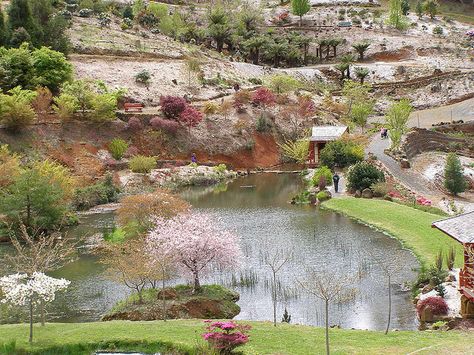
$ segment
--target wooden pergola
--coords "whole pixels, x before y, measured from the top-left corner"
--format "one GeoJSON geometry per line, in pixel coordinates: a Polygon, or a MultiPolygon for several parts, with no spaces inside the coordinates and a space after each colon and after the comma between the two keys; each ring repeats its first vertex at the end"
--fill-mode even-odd
{"type": "Polygon", "coordinates": [[[432,227],[438,229],[463,245],[464,249],[464,263],[463,267],[460,271],[459,278],[459,289],[462,295],[461,302],[462,307],[461,312],[462,316],[468,318],[474,318],[474,211],[468,213],[438,221],[432,223],[432,227]]]}

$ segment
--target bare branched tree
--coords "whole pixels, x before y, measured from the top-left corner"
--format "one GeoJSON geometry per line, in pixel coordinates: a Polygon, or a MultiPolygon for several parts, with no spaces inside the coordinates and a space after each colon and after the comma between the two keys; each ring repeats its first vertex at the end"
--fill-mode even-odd
{"type": "Polygon", "coordinates": [[[143,291],[149,283],[152,288],[156,288],[160,280],[162,284],[163,308],[163,317],[166,318],[165,282],[174,276],[174,272],[175,268],[171,258],[164,255],[160,258],[156,257],[155,252],[151,255],[147,249],[147,244],[143,238],[134,238],[119,244],[107,244],[101,252],[101,262],[107,266],[107,275],[113,280],[121,283],[133,290],[137,292],[140,304],[143,302],[143,291]]]}
{"type": "Polygon", "coordinates": [[[392,283],[394,279],[400,272],[403,268],[404,265],[401,261],[401,255],[399,252],[395,252],[390,255],[390,257],[383,253],[376,253],[367,251],[371,263],[377,266],[382,271],[386,278],[387,288],[388,303],[387,308],[388,308],[387,319],[387,323],[385,331],[385,334],[387,334],[390,328],[392,311],[392,283]]]}
{"type": "Polygon", "coordinates": [[[342,276],[330,271],[314,270],[308,270],[306,278],[303,280],[297,280],[298,284],[309,294],[323,301],[325,305],[325,326],[326,348],[326,354],[330,355],[329,330],[329,307],[330,303],[342,303],[347,302],[354,298],[356,294],[356,290],[352,286],[354,283],[355,277],[342,276]]]}
{"type": "MultiPolygon", "coordinates": [[[[76,256],[77,246],[80,240],[74,240],[59,231],[51,233],[47,235],[39,230],[29,232],[26,226],[21,223],[19,236],[12,232],[11,235],[11,243],[15,250],[13,254],[5,254],[4,259],[6,266],[13,271],[20,273],[24,273],[30,276],[36,272],[40,272],[44,273],[56,270],[75,260],[76,256]]],[[[45,310],[44,303],[40,303],[41,323],[44,327],[45,321],[45,310]]]]}
{"type": "Polygon", "coordinates": [[[293,252],[282,248],[272,248],[270,247],[263,253],[262,258],[263,262],[270,270],[272,275],[271,286],[273,309],[273,317],[274,327],[277,323],[276,311],[278,299],[278,282],[277,275],[285,265],[293,259],[293,252]]]}

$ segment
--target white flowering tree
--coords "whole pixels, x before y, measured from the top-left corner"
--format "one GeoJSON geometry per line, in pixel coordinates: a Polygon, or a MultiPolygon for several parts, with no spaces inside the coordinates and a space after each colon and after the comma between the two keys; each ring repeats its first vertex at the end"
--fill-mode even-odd
{"type": "Polygon", "coordinates": [[[33,339],[33,311],[34,307],[42,302],[46,303],[51,302],[55,299],[56,292],[64,290],[69,286],[70,281],[63,279],[58,279],[50,277],[40,272],[35,272],[30,276],[24,273],[18,273],[6,276],[0,278],[0,289],[3,296],[1,303],[7,303],[18,306],[29,306],[29,319],[30,327],[29,342],[31,343],[33,339]]]}
{"type": "Polygon", "coordinates": [[[158,259],[164,256],[167,258],[172,257],[185,274],[191,273],[193,278],[194,285],[193,290],[194,294],[200,290],[200,275],[212,266],[216,266],[222,268],[231,267],[237,265],[241,254],[237,238],[230,232],[220,229],[214,220],[204,213],[184,213],[170,219],[161,219],[159,218],[155,220],[155,227],[147,236],[148,247],[151,254],[158,259]]]}

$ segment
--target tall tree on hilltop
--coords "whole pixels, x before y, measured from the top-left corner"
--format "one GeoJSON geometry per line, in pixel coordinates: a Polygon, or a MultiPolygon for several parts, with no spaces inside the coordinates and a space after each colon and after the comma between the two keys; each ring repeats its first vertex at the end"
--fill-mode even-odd
{"type": "Polygon", "coordinates": [[[302,17],[307,13],[308,13],[311,8],[309,1],[310,0],[293,0],[291,1],[292,9],[292,13],[300,17],[299,21],[299,25],[301,28],[302,24],[302,17]]]}

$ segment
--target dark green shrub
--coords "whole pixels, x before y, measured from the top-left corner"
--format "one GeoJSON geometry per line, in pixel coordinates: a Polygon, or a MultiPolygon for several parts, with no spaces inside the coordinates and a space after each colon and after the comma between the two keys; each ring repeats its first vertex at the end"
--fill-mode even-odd
{"type": "Polygon", "coordinates": [[[463,168],[460,161],[459,157],[454,153],[449,153],[447,157],[446,162],[444,173],[445,177],[444,186],[451,194],[456,195],[460,193],[465,191],[467,187],[467,183],[464,177],[463,172],[463,168]]]}
{"type": "Polygon", "coordinates": [[[78,210],[84,210],[88,209],[97,205],[109,203],[117,201],[119,191],[118,187],[114,185],[112,175],[108,174],[103,181],[87,187],[78,189],[75,192],[73,200],[73,206],[78,210]]]}
{"type": "Polygon", "coordinates": [[[115,138],[110,142],[108,147],[111,154],[114,159],[119,160],[123,157],[128,148],[128,143],[124,140],[119,138],[115,138]]]}
{"type": "Polygon", "coordinates": [[[318,201],[323,202],[330,199],[331,197],[329,192],[324,190],[319,192],[318,193],[316,196],[318,200],[318,201]]]}
{"type": "Polygon", "coordinates": [[[362,146],[354,142],[342,139],[340,139],[335,141],[327,143],[323,150],[321,152],[320,160],[322,165],[327,166],[332,169],[336,166],[341,167],[346,167],[360,161],[364,160],[364,150],[362,146]]]}
{"type": "Polygon", "coordinates": [[[319,186],[322,177],[323,178],[324,178],[326,182],[325,181],[325,186],[331,186],[332,184],[332,173],[330,169],[326,166],[322,166],[316,170],[312,178],[311,183],[312,186],[319,186]]]}
{"type": "Polygon", "coordinates": [[[348,184],[347,185],[349,189],[356,190],[362,190],[366,188],[370,188],[373,184],[385,181],[383,172],[378,169],[374,166],[366,162],[357,163],[349,169],[347,177],[348,184]]]}

